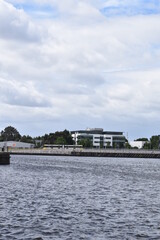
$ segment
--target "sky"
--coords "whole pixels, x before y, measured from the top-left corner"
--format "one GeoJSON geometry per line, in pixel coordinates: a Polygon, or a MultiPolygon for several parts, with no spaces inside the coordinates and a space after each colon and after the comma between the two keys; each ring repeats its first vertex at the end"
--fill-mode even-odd
{"type": "Polygon", "coordinates": [[[107,131],[122,131],[129,140],[160,134],[160,24],[160,0],[53,0],[0,0],[0,131],[10,125],[16,128],[22,135],[41,136],[45,134],[66,129],[70,131],[91,128],[102,128],[107,131]]]}

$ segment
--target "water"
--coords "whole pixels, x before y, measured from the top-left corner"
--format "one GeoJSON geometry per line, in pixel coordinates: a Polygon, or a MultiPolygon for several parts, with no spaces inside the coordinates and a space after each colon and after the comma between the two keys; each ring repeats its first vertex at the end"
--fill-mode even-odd
{"type": "Polygon", "coordinates": [[[12,240],[16,239],[23,240],[40,239],[47,240],[51,239],[58,240],[86,240],[135,239],[160,239],[160,160],[156,159],[122,159],[63,157],[14,156],[11,156],[11,166],[0,166],[0,240],[12,240]]]}

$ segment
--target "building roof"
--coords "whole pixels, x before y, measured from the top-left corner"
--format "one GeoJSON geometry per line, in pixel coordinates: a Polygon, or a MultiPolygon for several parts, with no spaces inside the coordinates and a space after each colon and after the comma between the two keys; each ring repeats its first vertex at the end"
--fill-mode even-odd
{"type": "Polygon", "coordinates": [[[123,132],[111,131],[103,131],[103,129],[101,128],[88,128],[85,130],[81,130],[71,131],[71,134],[78,133],[93,134],[101,134],[106,135],[104,134],[109,135],[123,135],[123,132]]]}

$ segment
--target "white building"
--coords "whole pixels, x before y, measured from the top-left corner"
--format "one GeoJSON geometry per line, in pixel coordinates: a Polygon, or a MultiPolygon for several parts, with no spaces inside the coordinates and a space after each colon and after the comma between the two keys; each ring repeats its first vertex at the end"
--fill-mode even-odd
{"type": "Polygon", "coordinates": [[[86,130],[82,130],[74,131],[71,132],[72,137],[76,145],[77,145],[80,140],[85,139],[90,139],[91,143],[92,143],[93,147],[98,148],[103,147],[101,148],[114,147],[120,148],[124,147],[125,141],[125,137],[123,134],[123,132],[105,131],[104,132],[102,128],[87,128],[86,130]]]}
{"type": "Polygon", "coordinates": [[[29,143],[14,141],[6,141],[4,142],[0,142],[0,148],[8,148],[13,149],[17,148],[22,149],[29,149],[34,148],[35,145],[33,143],[29,143]]]}
{"type": "Polygon", "coordinates": [[[144,145],[146,142],[147,141],[130,141],[129,143],[131,147],[135,148],[142,149],[144,145]]]}

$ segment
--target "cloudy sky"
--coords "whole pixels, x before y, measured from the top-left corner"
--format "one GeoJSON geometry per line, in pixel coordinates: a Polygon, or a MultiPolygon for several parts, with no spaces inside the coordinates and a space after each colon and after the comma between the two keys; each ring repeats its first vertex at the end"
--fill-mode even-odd
{"type": "Polygon", "coordinates": [[[160,133],[160,12],[160,0],[154,0],[26,0],[0,0],[0,131],[9,125],[15,126],[21,134],[28,134],[35,136],[66,129],[71,130],[84,129],[88,127],[101,127],[107,130],[123,131],[131,140],[140,137],[149,137],[160,133]]]}

